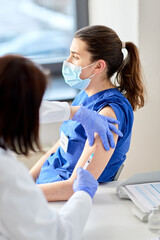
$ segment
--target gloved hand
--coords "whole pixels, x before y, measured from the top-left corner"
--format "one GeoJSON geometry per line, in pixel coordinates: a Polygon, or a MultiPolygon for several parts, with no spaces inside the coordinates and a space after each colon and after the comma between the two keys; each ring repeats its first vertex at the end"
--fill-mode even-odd
{"type": "Polygon", "coordinates": [[[97,113],[96,111],[90,110],[87,108],[83,106],[82,105],[73,117],[72,120],[80,122],[84,128],[89,142],[89,145],[92,146],[94,142],[94,133],[97,132],[100,136],[105,150],[108,151],[110,150],[110,147],[113,148],[115,147],[115,144],[112,132],[111,131],[115,132],[118,136],[122,137],[123,135],[121,131],[117,129],[115,125],[112,123],[119,124],[119,121],[113,118],[104,116],[97,113]]]}
{"type": "Polygon", "coordinates": [[[77,170],[77,179],[75,179],[73,186],[73,190],[74,192],[81,191],[81,190],[87,192],[91,197],[92,198],[94,197],[95,193],[97,190],[98,185],[99,185],[97,181],[89,171],[82,169],[84,168],[79,167],[77,170]]]}

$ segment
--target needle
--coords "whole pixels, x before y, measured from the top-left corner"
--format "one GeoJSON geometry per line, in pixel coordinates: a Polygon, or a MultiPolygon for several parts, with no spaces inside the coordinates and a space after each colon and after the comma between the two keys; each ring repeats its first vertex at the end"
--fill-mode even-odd
{"type": "Polygon", "coordinates": [[[92,160],[94,153],[92,153],[89,157],[84,166],[83,169],[86,170],[89,164],[92,160]]]}

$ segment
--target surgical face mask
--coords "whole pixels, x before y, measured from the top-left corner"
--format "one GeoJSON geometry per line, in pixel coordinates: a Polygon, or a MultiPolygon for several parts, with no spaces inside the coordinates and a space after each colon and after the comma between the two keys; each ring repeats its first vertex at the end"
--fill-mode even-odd
{"type": "Polygon", "coordinates": [[[66,83],[70,86],[77,89],[83,90],[87,88],[91,80],[91,78],[96,74],[94,74],[88,78],[83,80],[79,78],[81,77],[80,76],[82,69],[88,68],[90,66],[94,64],[94,63],[91,64],[85,67],[78,66],[73,64],[66,61],[64,61],[62,69],[62,73],[66,83]]]}

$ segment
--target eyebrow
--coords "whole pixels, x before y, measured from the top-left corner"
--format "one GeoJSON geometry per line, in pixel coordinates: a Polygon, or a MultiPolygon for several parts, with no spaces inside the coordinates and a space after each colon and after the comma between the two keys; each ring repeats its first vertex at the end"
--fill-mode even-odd
{"type": "Polygon", "coordinates": [[[80,54],[74,51],[72,51],[71,50],[69,51],[73,54],[81,55],[80,54]]]}

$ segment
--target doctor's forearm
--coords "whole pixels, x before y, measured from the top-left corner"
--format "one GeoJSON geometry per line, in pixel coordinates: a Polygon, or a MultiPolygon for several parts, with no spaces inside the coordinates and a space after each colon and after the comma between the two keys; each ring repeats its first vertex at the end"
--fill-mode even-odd
{"type": "Polygon", "coordinates": [[[48,101],[44,101],[43,99],[40,109],[40,122],[41,124],[57,122],[62,121],[66,121],[73,118],[74,114],[77,112],[80,107],[81,106],[71,106],[66,102],[48,101]]]}
{"type": "Polygon", "coordinates": [[[79,110],[80,106],[70,106],[70,119],[72,119],[75,113],[79,110]]]}
{"type": "Polygon", "coordinates": [[[65,201],[69,199],[72,196],[73,192],[73,182],[69,179],[70,180],[61,181],[52,183],[42,184],[37,185],[43,192],[48,202],[49,201],[65,201]]]}

